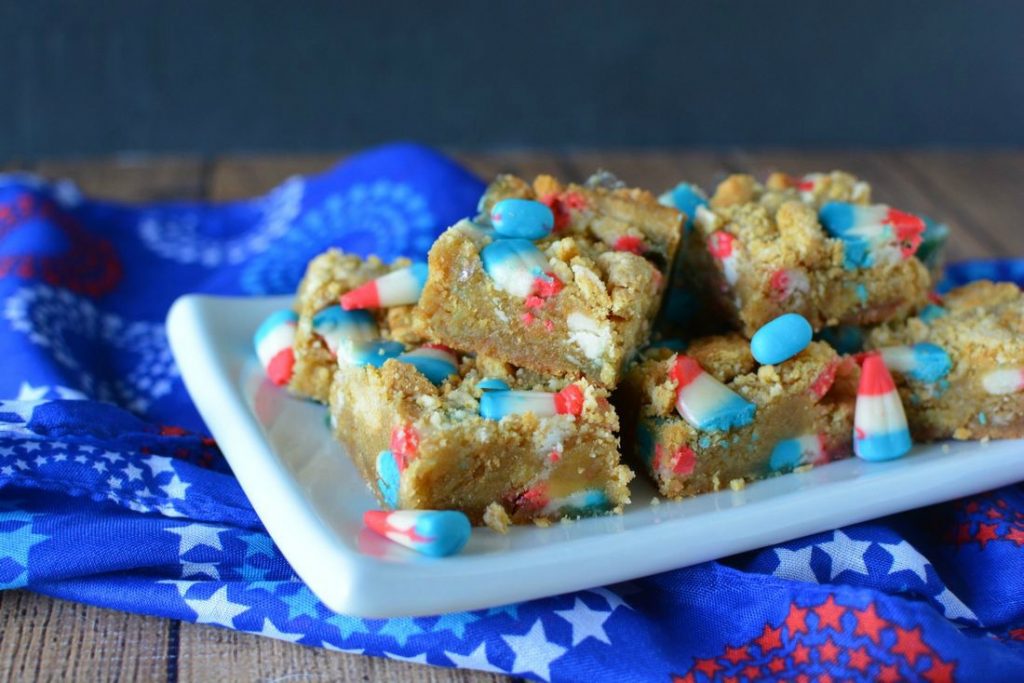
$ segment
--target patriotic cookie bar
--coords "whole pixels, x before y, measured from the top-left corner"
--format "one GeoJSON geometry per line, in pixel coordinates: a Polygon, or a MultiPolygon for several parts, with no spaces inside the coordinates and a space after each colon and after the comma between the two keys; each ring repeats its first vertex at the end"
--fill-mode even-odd
{"type": "Polygon", "coordinates": [[[750,343],[738,334],[699,338],[683,351],[655,347],[644,352],[641,361],[631,369],[616,398],[624,424],[623,444],[651,475],[663,497],[679,498],[717,490],[735,482],[752,481],[802,467],[820,464],[851,455],[858,370],[851,357],[841,357],[825,343],[801,341],[802,350],[790,357],[789,348],[775,351],[786,358],[775,365],[759,365],[750,351],[750,343]]]}
{"type": "Polygon", "coordinates": [[[289,387],[296,393],[326,403],[334,373],[340,360],[344,361],[353,343],[373,341],[380,338],[415,343],[422,340],[412,326],[413,307],[425,276],[425,264],[415,264],[401,258],[389,266],[375,257],[364,259],[332,249],[311,260],[297,291],[296,309],[298,314],[294,343],[294,369],[289,387]]]}
{"type": "Polygon", "coordinates": [[[444,233],[430,250],[428,278],[419,304],[420,318],[427,326],[426,335],[454,348],[477,352],[549,375],[586,377],[590,382],[612,388],[619,381],[624,363],[646,342],[662,298],[668,267],[674,258],[681,233],[682,213],[658,203],[650,193],[621,187],[609,174],[598,174],[585,185],[563,185],[549,176],[540,176],[531,184],[512,176],[501,176],[490,186],[479,204],[481,213],[474,221],[464,220],[444,233]]]}
{"type": "Polygon", "coordinates": [[[408,510],[456,510],[465,513],[475,525],[486,521],[500,529],[508,520],[516,524],[617,512],[629,501],[628,484],[634,473],[620,462],[617,415],[607,399],[607,391],[585,380],[549,379],[490,360],[457,356],[446,348],[428,347],[437,353],[410,361],[410,351],[378,362],[353,362],[338,370],[329,401],[336,433],[369,486],[386,508],[408,510]]]}
{"type": "MultiPolygon", "coordinates": [[[[705,205],[697,208],[693,228],[681,252],[682,271],[697,301],[707,301],[716,316],[730,321],[748,337],[764,324],[786,312],[800,313],[810,322],[815,332],[832,325],[867,325],[905,318],[925,306],[931,281],[926,266],[915,256],[927,233],[924,219],[881,204],[871,204],[870,186],[843,172],[795,178],[775,173],[763,185],[747,175],[733,175],[721,183],[705,205]]],[[[930,259],[940,247],[929,241],[930,259]]],[[[672,192],[662,198],[673,202],[672,192]]]]}
{"type": "Polygon", "coordinates": [[[917,441],[944,439],[1024,438],[1024,295],[1015,284],[979,281],[951,291],[925,315],[882,326],[867,333],[866,347],[879,352],[895,378],[913,437],[917,441]]]}

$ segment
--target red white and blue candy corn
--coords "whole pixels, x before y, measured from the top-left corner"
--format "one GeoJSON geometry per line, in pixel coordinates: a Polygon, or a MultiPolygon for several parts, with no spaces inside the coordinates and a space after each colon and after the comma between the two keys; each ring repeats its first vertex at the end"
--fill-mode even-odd
{"type": "Polygon", "coordinates": [[[501,391],[511,389],[505,381],[498,378],[484,378],[479,381],[477,385],[481,391],[501,391]]]}
{"type": "Polygon", "coordinates": [[[921,382],[935,382],[948,374],[952,367],[951,359],[944,349],[932,343],[923,342],[918,344],[886,347],[879,350],[888,369],[894,371],[921,382]]]}
{"type": "Polygon", "coordinates": [[[817,464],[827,460],[824,437],[818,434],[807,434],[778,442],[772,451],[769,461],[769,467],[773,471],[789,470],[805,464],[817,464]]]}
{"type": "Polygon", "coordinates": [[[353,343],[371,341],[379,338],[380,334],[376,320],[369,312],[360,310],[352,311],[346,311],[339,305],[333,305],[317,313],[312,319],[312,329],[324,342],[332,353],[339,357],[339,349],[348,346],[353,343]]]}
{"type": "Polygon", "coordinates": [[[405,351],[405,346],[399,342],[387,340],[374,340],[370,341],[359,341],[350,343],[347,348],[343,348],[344,360],[350,365],[359,367],[368,365],[379,368],[389,359],[396,358],[405,351]]]}
{"type": "Polygon", "coordinates": [[[708,250],[722,265],[723,273],[728,284],[733,285],[738,281],[737,260],[737,239],[731,234],[723,230],[718,230],[708,236],[708,250]]]}
{"type": "Polygon", "coordinates": [[[286,385],[291,379],[294,366],[294,354],[293,347],[298,317],[292,310],[282,310],[274,313],[264,320],[254,335],[254,344],[257,355],[269,379],[276,385],[286,385]]]}
{"type": "Polygon", "coordinates": [[[441,385],[448,377],[458,373],[458,359],[451,350],[444,346],[433,344],[427,344],[401,355],[395,360],[412,365],[431,381],[434,385],[441,385]]]}
{"type": "Polygon", "coordinates": [[[1024,367],[1005,367],[990,371],[982,377],[982,384],[987,393],[995,395],[1002,395],[1015,393],[1024,391],[1024,367]]]}
{"type": "Polygon", "coordinates": [[[372,308],[383,308],[417,303],[424,288],[428,273],[427,263],[417,262],[409,266],[392,272],[368,282],[342,295],[340,299],[341,306],[346,310],[352,310],[372,308]]]}
{"type": "Polygon", "coordinates": [[[525,239],[511,238],[497,240],[482,248],[481,255],[484,269],[498,288],[513,295],[524,299],[532,294],[538,293],[545,296],[553,294],[560,288],[561,282],[548,272],[548,259],[533,243],[525,239]]]}
{"type": "Polygon", "coordinates": [[[491,210],[490,215],[491,222],[498,235],[507,238],[521,238],[529,240],[535,240],[543,238],[550,234],[554,227],[554,216],[552,210],[546,205],[538,201],[516,198],[508,198],[495,203],[491,210]]]}
{"type": "Polygon", "coordinates": [[[704,370],[695,359],[679,353],[668,375],[677,383],[676,408],[680,415],[690,424],[699,430],[722,431],[752,423],[757,407],[730,389],[704,370]]]}
{"type": "Polygon", "coordinates": [[[683,212],[686,216],[685,228],[688,232],[693,226],[697,213],[698,207],[706,207],[708,203],[707,195],[700,187],[686,182],[681,182],[672,189],[659,196],[659,203],[673,207],[683,212]]]}
{"type": "Polygon", "coordinates": [[[488,419],[499,420],[509,415],[516,414],[532,413],[540,418],[558,415],[568,415],[579,416],[582,412],[584,396],[581,390],[573,383],[558,392],[528,391],[492,391],[484,393],[480,400],[480,415],[488,419]]]}
{"type": "Polygon", "coordinates": [[[819,211],[819,219],[827,231],[844,242],[844,267],[850,269],[873,266],[877,264],[893,263],[912,257],[920,246],[925,228],[924,221],[917,216],[882,205],[865,206],[843,202],[830,202],[823,205],[819,211]]]}
{"type": "Polygon", "coordinates": [[[471,525],[466,515],[460,511],[406,510],[391,511],[371,510],[364,513],[364,523],[366,527],[392,541],[422,554],[438,557],[450,556],[461,550],[469,540],[471,533],[471,525]]]}
{"type": "Polygon", "coordinates": [[[855,409],[854,449],[857,456],[870,461],[884,461],[900,457],[910,450],[912,443],[903,406],[892,378],[880,354],[871,354],[864,358],[855,409]]]}

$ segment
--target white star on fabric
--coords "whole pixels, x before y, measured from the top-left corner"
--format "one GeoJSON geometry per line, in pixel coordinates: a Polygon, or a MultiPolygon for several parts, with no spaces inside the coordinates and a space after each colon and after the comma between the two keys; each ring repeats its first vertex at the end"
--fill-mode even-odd
{"type": "Polygon", "coordinates": [[[593,610],[577,597],[574,603],[573,609],[556,611],[555,614],[569,622],[572,627],[572,645],[575,647],[590,637],[607,644],[611,644],[607,634],[603,627],[604,623],[610,618],[612,612],[593,610]]]}
{"type": "Polygon", "coordinates": [[[86,463],[88,459],[86,456],[82,455],[77,455],[74,459],[76,463],[84,464],[86,463]]]}
{"type": "Polygon", "coordinates": [[[95,446],[87,445],[81,445],[80,444],[79,449],[85,452],[91,453],[97,450],[95,446]]]}
{"type": "Polygon", "coordinates": [[[44,385],[33,387],[29,382],[22,382],[18,393],[17,400],[22,401],[30,401],[39,402],[47,395],[48,387],[44,385]]]}
{"type": "Polygon", "coordinates": [[[126,466],[124,471],[129,481],[141,480],[141,477],[143,470],[137,467],[133,464],[129,462],[126,466]]]}
{"type": "Polygon", "coordinates": [[[186,515],[175,508],[170,504],[163,504],[154,506],[156,510],[165,516],[170,517],[185,517],[186,515]]]}
{"type": "Polygon", "coordinates": [[[29,441],[21,444],[22,447],[27,453],[32,451],[39,450],[42,446],[37,442],[29,441]]]}
{"type": "Polygon", "coordinates": [[[186,578],[196,576],[206,576],[215,580],[220,580],[219,571],[217,567],[217,563],[209,562],[192,562],[185,560],[181,560],[182,570],[182,578],[186,578]]]}
{"type": "Polygon", "coordinates": [[[46,456],[42,455],[36,457],[34,461],[37,466],[39,466],[43,465],[47,463],[48,459],[46,456]]]}
{"type": "Polygon", "coordinates": [[[58,453],[53,456],[53,461],[56,462],[62,462],[67,460],[67,454],[65,453],[58,453]]]}
{"type": "Polygon", "coordinates": [[[227,586],[223,586],[215,591],[208,599],[193,599],[183,598],[185,603],[197,614],[196,623],[221,625],[230,628],[234,628],[233,619],[252,608],[245,605],[231,602],[227,595],[227,586]]]}
{"type": "Polygon", "coordinates": [[[14,466],[23,471],[30,469],[30,467],[27,462],[21,459],[15,460],[14,466]]]}
{"type": "Polygon", "coordinates": [[[15,451],[14,447],[4,447],[0,449],[0,455],[5,457],[14,455],[15,451]]]}
{"type": "Polygon", "coordinates": [[[166,494],[170,498],[184,499],[186,491],[191,485],[191,484],[183,482],[176,474],[168,484],[159,486],[166,494]]]}
{"type": "Polygon", "coordinates": [[[964,619],[979,622],[978,618],[974,612],[954,594],[946,587],[940,593],[935,596],[935,600],[942,606],[944,614],[948,619],[964,619]]]}
{"type": "Polygon", "coordinates": [[[118,461],[123,459],[119,453],[110,451],[106,451],[99,456],[107,460],[112,464],[118,461]]]}
{"type": "Polygon", "coordinates": [[[464,669],[473,669],[481,671],[499,673],[507,673],[502,669],[492,664],[486,655],[486,642],[481,642],[479,646],[471,652],[465,655],[461,655],[457,653],[448,651],[443,652],[456,667],[464,669]]]}
{"type": "Polygon", "coordinates": [[[890,575],[905,570],[910,571],[917,575],[923,582],[927,582],[927,575],[926,568],[929,564],[928,560],[923,556],[907,541],[903,540],[896,544],[878,543],[882,548],[892,556],[893,562],[888,574],[890,575]]]}
{"type": "Polygon", "coordinates": [[[154,477],[155,477],[164,472],[175,474],[175,471],[171,463],[172,462],[171,458],[163,456],[149,456],[143,461],[150,469],[154,477]]]}
{"type": "Polygon", "coordinates": [[[213,527],[200,524],[189,524],[184,526],[168,527],[163,531],[180,535],[179,550],[179,556],[183,555],[193,548],[202,545],[208,546],[218,550],[223,550],[219,534],[229,530],[225,528],[213,527]]]}
{"type": "Polygon", "coordinates": [[[790,550],[783,548],[772,549],[780,562],[772,574],[781,578],[812,583],[818,583],[817,577],[810,563],[813,550],[813,545],[795,550],[790,550]]]}
{"type": "Polygon", "coordinates": [[[384,651],[382,654],[387,658],[399,661],[420,664],[428,664],[426,652],[411,656],[404,656],[384,651]]]}
{"type": "Polygon", "coordinates": [[[26,423],[30,420],[36,406],[45,402],[43,401],[33,401],[16,400],[12,401],[0,401],[0,413],[7,413],[17,415],[21,421],[26,423]]]}
{"type": "Polygon", "coordinates": [[[69,400],[82,400],[86,399],[86,395],[80,391],[62,386],[55,386],[54,389],[60,399],[69,400]]]}
{"type": "Polygon", "coordinates": [[[569,650],[551,642],[547,638],[542,622],[539,618],[527,633],[521,636],[509,635],[503,635],[502,639],[506,642],[515,655],[514,661],[510,671],[514,673],[533,673],[545,680],[550,680],[550,665],[569,650]]]}
{"type": "Polygon", "coordinates": [[[0,468],[0,473],[1,473],[6,476],[8,476],[12,475],[14,471],[12,467],[8,466],[4,466],[3,468],[0,468]]]}
{"type": "Polygon", "coordinates": [[[263,623],[262,629],[257,633],[264,636],[294,643],[303,638],[306,634],[298,633],[293,633],[283,632],[277,629],[269,619],[265,617],[263,623]]]}
{"type": "Polygon", "coordinates": [[[112,476],[107,479],[107,484],[112,488],[119,488],[122,486],[123,480],[118,477],[112,476]]]}
{"type": "Polygon", "coordinates": [[[604,598],[608,604],[609,608],[614,612],[619,606],[632,610],[634,609],[627,603],[615,592],[605,587],[589,589],[587,592],[596,594],[604,598]]]}
{"type": "Polygon", "coordinates": [[[67,443],[60,441],[55,441],[50,444],[52,448],[60,450],[66,449],[68,445],[67,443]]]}
{"type": "Polygon", "coordinates": [[[99,474],[105,472],[107,468],[105,463],[97,461],[92,464],[92,468],[96,470],[99,474]]]}
{"type": "Polygon", "coordinates": [[[827,553],[831,559],[831,570],[830,579],[834,579],[844,571],[851,571],[868,576],[869,572],[864,560],[864,555],[870,546],[871,542],[853,540],[840,530],[835,530],[833,540],[819,544],[817,547],[827,553]]]}

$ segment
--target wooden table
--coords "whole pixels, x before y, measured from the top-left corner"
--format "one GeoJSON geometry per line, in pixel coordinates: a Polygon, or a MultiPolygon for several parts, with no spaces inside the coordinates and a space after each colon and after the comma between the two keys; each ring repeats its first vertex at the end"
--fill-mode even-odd
{"type": "MultiPolygon", "coordinates": [[[[429,681],[499,681],[512,679],[488,674],[441,669],[327,651],[207,626],[128,614],[46,598],[22,591],[0,592],[0,679],[151,680],[170,681],[249,680],[355,681],[378,680],[429,681]]],[[[561,153],[516,151],[485,153],[454,152],[455,156],[485,178],[503,170],[527,176],[542,172],[580,180],[597,168],[608,168],[632,184],[660,191],[683,178],[706,186],[722,174],[744,170],[760,176],[775,168],[794,173],[845,168],[872,181],[877,200],[944,220],[954,228],[949,247],[950,259],[1024,255],[1024,153],[1008,152],[735,152],[662,152],[604,151],[561,153]]],[[[213,159],[125,157],[99,161],[8,163],[4,167],[75,180],[86,194],[127,201],[179,199],[231,200],[262,193],[290,175],[324,170],[344,154],[309,156],[245,157],[213,159]]]]}

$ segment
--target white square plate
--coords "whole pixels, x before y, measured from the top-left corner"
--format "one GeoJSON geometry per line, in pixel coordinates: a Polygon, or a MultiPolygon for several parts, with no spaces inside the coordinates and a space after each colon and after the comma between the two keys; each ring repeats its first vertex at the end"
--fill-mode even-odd
{"type": "Polygon", "coordinates": [[[503,536],[486,529],[476,529],[461,555],[444,559],[426,558],[362,529],[362,512],[377,506],[373,496],[325,424],[325,407],[295,398],[265,380],[251,345],[253,333],[266,314],[291,304],[290,298],[225,298],[188,295],[175,302],[168,317],[169,341],[189,392],[265,526],[298,575],[327,606],[341,613],[370,618],[425,615],[488,607],[612,583],[718,558],[849,524],[990,489],[1024,479],[1024,441],[918,446],[909,456],[887,463],[870,463],[854,458],[748,485],[742,492],[727,490],[678,502],[651,504],[653,489],[640,474],[632,485],[633,502],[622,516],[599,517],[545,528],[521,527],[503,536]]]}

